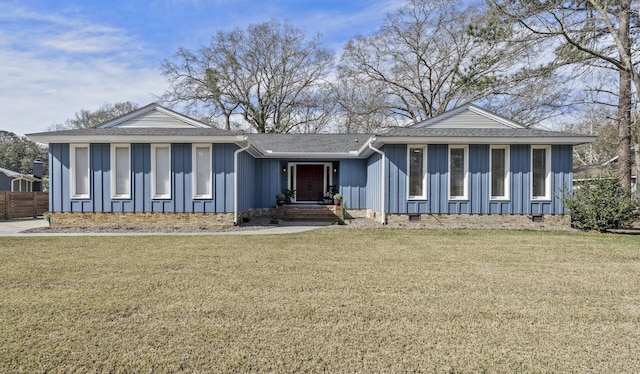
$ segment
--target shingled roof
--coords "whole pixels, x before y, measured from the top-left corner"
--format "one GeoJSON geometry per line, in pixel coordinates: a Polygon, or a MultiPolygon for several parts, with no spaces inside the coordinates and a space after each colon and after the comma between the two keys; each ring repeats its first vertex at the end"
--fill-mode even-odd
{"type": "Polygon", "coordinates": [[[471,104],[466,105],[409,127],[394,129],[376,134],[247,134],[239,132],[231,132],[215,128],[189,117],[153,103],[144,107],[105,123],[97,128],[68,130],[27,134],[32,140],[45,143],[108,143],[113,142],[142,143],[232,143],[243,145],[248,141],[251,146],[249,150],[255,157],[367,157],[372,151],[367,146],[370,142],[375,148],[386,144],[409,144],[413,143],[430,144],[491,144],[579,144],[593,141],[594,137],[585,136],[562,132],[527,128],[498,116],[471,104]]]}
{"type": "Polygon", "coordinates": [[[387,132],[378,135],[382,137],[389,136],[405,136],[428,137],[465,137],[498,138],[502,137],[511,138],[521,138],[540,137],[544,138],[553,137],[575,137],[580,135],[570,133],[529,128],[439,128],[423,127],[419,128],[411,127],[391,130],[387,132]]]}
{"type": "Polygon", "coordinates": [[[93,128],[75,129],[29,134],[29,137],[36,136],[115,136],[137,135],[154,136],[200,136],[223,135],[236,135],[242,133],[235,133],[212,127],[204,128],[125,128],[109,127],[111,128],[93,128]]]}
{"type": "Polygon", "coordinates": [[[344,153],[346,154],[355,153],[369,140],[372,135],[364,134],[249,134],[248,138],[251,144],[260,151],[267,154],[274,153],[285,153],[289,154],[294,153],[298,154],[313,153],[327,154],[328,153],[337,154],[344,153]]]}

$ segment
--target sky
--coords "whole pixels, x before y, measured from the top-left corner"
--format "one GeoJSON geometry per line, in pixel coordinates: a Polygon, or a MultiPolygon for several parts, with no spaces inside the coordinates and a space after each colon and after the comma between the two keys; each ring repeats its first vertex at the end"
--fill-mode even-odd
{"type": "Polygon", "coordinates": [[[246,29],[247,25],[265,22],[272,18],[287,20],[310,37],[320,33],[325,46],[337,53],[352,36],[372,33],[381,26],[387,14],[399,8],[405,2],[400,0],[100,0],[0,0],[0,129],[23,135],[28,133],[46,131],[50,125],[64,122],[82,109],[94,110],[106,103],[133,101],[143,106],[156,100],[169,86],[159,70],[162,60],[169,58],[181,47],[194,50],[209,43],[212,35],[219,30],[246,29]]]}

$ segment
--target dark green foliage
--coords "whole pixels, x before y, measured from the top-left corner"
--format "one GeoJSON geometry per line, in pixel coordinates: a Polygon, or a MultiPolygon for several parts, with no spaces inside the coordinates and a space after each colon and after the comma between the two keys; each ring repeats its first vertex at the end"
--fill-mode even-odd
{"type": "Polygon", "coordinates": [[[11,132],[5,131],[0,131],[0,167],[24,174],[31,174],[33,171],[33,162],[38,159],[42,161],[43,165],[43,171],[44,175],[48,175],[48,154],[47,147],[38,144],[30,140],[23,136],[19,136],[11,132]]]}
{"type": "Polygon", "coordinates": [[[610,174],[602,174],[581,185],[572,196],[566,188],[563,190],[562,203],[570,210],[573,226],[583,230],[596,230],[602,232],[613,229],[630,227],[636,219],[640,218],[640,208],[637,200],[630,191],[623,188],[618,178],[610,174]]]}

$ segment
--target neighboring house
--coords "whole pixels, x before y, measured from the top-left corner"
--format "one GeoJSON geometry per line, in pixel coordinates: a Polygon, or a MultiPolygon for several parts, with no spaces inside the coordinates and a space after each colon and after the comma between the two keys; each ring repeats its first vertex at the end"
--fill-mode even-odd
{"type": "Polygon", "coordinates": [[[10,170],[4,168],[0,168],[0,191],[21,192],[41,191],[42,175],[42,162],[36,160],[33,165],[33,174],[23,174],[10,170]]]}
{"type": "Polygon", "coordinates": [[[594,137],[526,128],[471,104],[466,105],[412,126],[375,134],[248,134],[229,132],[214,128],[156,104],[151,104],[95,128],[28,134],[32,140],[49,144],[50,204],[53,225],[93,224],[197,226],[204,227],[236,224],[241,217],[271,210],[275,204],[275,195],[288,189],[296,190],[292,204],[314,205],[328,189],[342,193],[350,214],[374,218],[383,223],[391,221],[418,221],[457,226],[482,226],[484,222],[498,222],[507,226],[542,220],[547,224],[570,225],[558,195],[563,186],[572,187],[572,146],[593,141],[594,137]]]}
{"type": "MultiPolygon", "coordinates": [[[[602,174],[617,175],[618,169],[618,156],[614,156],[611,160],[599,165],[582,165],[574,168],[574,181],[573,179],[574,188],[585,182],[589,181],[593,178],[602,174]]],[[[637,184],[637,171],[635,157],[634,153],[632,153],[631,162],[632,162],[631,169],[631,190],[636,192],[637,184]]]]}

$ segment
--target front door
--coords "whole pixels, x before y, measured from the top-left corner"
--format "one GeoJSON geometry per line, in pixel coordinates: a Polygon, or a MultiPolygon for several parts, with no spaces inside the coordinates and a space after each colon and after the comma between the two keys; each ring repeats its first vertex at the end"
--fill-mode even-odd
{"type": "Polygon", "coordinates": [[[324,165],[310,165],[298,164],[296,170],[296,201],[318,201],[324,192],[324,165]]]}

